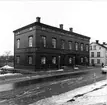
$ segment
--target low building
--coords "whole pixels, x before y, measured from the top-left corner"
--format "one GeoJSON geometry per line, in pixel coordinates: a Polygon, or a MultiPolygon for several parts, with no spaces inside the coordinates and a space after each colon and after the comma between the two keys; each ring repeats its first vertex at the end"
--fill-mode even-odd
{"type": "Polygon", "coordinates": [[[92,42],[90,45],[90,65],[91,65],[95,66],[93,65],[97,66],[101,66],[102,64],[107,65],[107,46],[106,48],[107,45],[104,41],[103,44],[100,44],[98,40],[95,41],[97,42],[92,42]]]}
{"type": "Polygon", "coordinates": [[[62,25],[61,23],[59,28],[44,24],[40,22],[40,17],[37,17],[36,20],[37,21],[33,23],[18,29],[14,31],[14,53],[15,57],[14,66],[16,69],[25,69],[32,70],[37,71],[35,70],[50,69],[56,69],[61,67],[62,66],[66,66],[83,65],[88,65],[89,63],[89,49],[90,37],[85,36],[74,32],[73,31],[71,27],[69,31],[63,29],[63,23],[62,25]]]}

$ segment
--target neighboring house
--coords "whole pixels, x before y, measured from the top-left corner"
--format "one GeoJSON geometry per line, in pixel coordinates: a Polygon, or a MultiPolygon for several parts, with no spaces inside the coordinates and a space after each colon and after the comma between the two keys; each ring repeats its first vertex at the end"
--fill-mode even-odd
{"type": "Polygon", "coordinates": [[[106,48],[107,45],[104,41],[103,44],[100,44],[98,40],[95,41],[97,42],[92,42],[90,45],[90,65],[91,65],[95,66],[93,65],[101,66],[103,62],[104,65],[107,65],[107,46],[106,48]]]}
{"type": "Polygon", "coordinates": [[[40,17],[37,17],[36,20],[37,21],[33,23],[18,29],[14,31],[14,67],[17,69],[21,69],[32,70],[37,71],[35,70],[49,69],[60,68],[61,66],[65,66],[84,65],[88,65],[89,63],[89,49],[90,37],[85,36],[80,34],[78,34],[72,31],[72,29],[71,27],[69,31],[63,29],[63,23],[62,25],[61,23],[59,28],[44,24],[40,22],[40,17]]]}

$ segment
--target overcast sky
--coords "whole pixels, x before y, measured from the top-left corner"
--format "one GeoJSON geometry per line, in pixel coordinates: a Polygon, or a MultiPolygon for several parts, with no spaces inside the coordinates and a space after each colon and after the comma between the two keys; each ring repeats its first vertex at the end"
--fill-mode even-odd
{"type": "Polygon", "coordinates": [[[59,24],[64,24],[64,28],[65,30],[69,30],[70,27],[72,27],[74,32],[78,33],[91,37],[91,42],[97,40],[99,40],[101,43],[105,41],[106,43],[107,41],[107,1],[102,0],[96,1],[91,1],[87,0],[87,1],[82,0],[70,1],[53,1],[33,1],[26,0],[28,1],[22,0],[24,1],[19,0],[21,1],[0,1],[0,45],[0,55],[4,54],[5,51],[11,51],[11,54],[13,54],[14,48],[14,36],[13,32],[14,30],[29,24],[35,22],[37,16],[41,17],[41,22],[52,26],[59,27],[59,24]]]}

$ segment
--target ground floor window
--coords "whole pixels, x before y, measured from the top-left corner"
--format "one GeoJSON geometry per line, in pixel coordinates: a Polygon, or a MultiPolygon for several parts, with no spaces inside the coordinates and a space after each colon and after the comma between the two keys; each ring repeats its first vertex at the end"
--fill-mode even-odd
{"type": "Polygon", "coordinates": [[[32,56],[28,56],[28,63],[31,64],[33,63],[33,57],[32,56]]]}
{"type": "Polygon", "coordinates": [[[56,64],[56,57],[52,57],[52,63],[55,64],[56,64]]]}
{"type": "Polygon", "coordinates": [[[81,58],[81,63],[83,63],[83,58],[81,58]]]}
{"type": "Polygon", "coordinates": [[[100,64],[100,59],[97,59],[97,64],[100,64]]]}
{"type": "Polygon", "coordinates": [[[94,59],[91,59],[91,64],[94,64],[94,59]]]}
{"type": "Polygon", "coordinates": [[[72,64],[72,58],[70,56],[69,60],[69,64],[72,64]]]}
{"type": "Polygon", "coordinates": [[[20,62],[20,56],[17,56],[16,59],[16,63],[19,64],[20,62]]]}
{"type": "Polygon", "coordinates": [[[46,64],[46,57],[41,57],[41,64],[46,64]]]}

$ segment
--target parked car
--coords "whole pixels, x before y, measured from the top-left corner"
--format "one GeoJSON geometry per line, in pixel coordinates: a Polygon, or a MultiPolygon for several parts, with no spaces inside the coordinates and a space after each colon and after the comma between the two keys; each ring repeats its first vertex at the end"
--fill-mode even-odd
{"type": "Polygon", "coordinates": [[[105,65],[105,66],[101,68],[102,73],[107,73],[107,65],[105,65]]]}

